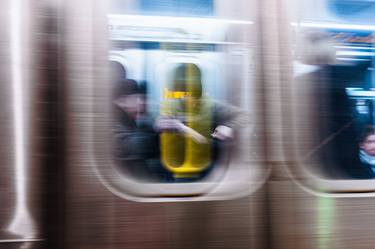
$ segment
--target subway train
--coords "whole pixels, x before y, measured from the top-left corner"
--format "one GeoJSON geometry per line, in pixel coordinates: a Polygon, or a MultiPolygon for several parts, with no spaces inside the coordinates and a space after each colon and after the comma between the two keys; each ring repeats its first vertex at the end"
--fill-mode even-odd
{"type": "Polygon", "coordinates": [[[80,0],[5,0],[0,3],[1,32],[0,55],[1,84],[0,127],[3,142],[0,147],[0,248],[110,248],[266,248],[316,249],[372,248],[375,241],[372,231],[375,191],[374,60],[374,23],[375,0],[329,0],[158,0],[80,0]]]}

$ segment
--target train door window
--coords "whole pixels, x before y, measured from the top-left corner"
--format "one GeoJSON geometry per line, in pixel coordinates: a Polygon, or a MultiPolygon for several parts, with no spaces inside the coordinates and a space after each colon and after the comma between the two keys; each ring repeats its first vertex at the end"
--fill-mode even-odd
{"type": "Polygon", "coordinates": [[[296,1],[294,6],[299,14],[291,24],[295,35],[294,72],[294,94],[295,106],[294,111],[297,129],[295,133],[296,138],[298,160],[304,165],[303,175],[313,175],[312,179],[320,179],[317,189],[331,191],[368,191],[367,184],[350,184],[358,180],[369,183],[368,179],[375,179],[375,165],[374,140],[375,136],[374,109],[374,49],[374,27],[368,25],[374,21],[373,15],[368,15],[368,11],[375,8],[375,4],[367,1],[325,1],[296,1]]]}
{"type": "MultiPolygon", "coordinates": [[[[110,138],[110,153],[102,158],[111,157],[107,161],[97,162],[97,171],[100,178],[109,189],[120,196],[141,200],[212,199],[231,198],[245,195],[257,188],[268,172],[261,166],[260,144],[259,133],[256,137],[256,93],[255,70],[251,66],[253,62],[250,55],[255,43],[251,35],[254,24],[250,19],[253,15],[249,13],[241,13],[247,19],[235,20],[218,18],[223,15],[230,16],[222,1],[210,1],[164,1],[165,4],[155,6],[154,1],[120,1],[113,1],[112,11],[108,16],[110,43],[108,70],[109,76],[106,90],[98,84],[97,95],[107,96],[110,111],[105,119],[109,131],[103,138],[110,138]],[[172,12],[164,11],[162,7],[168,10],[179,7],[176,16],[170,16],[172,12]],[[207,10],[200,12],[202,3],[207,10]],[[175,2],[183,3],[176,7],[175,2]]],[[[255,5],[248,1],[240,1],[245,8],[255,5]]],[[[97,103],[93,104],[101,108],[104,103],[97,103]]],[[[97,126],[101,134],[103,127],[97,126]]],[[[105,151],[97,149],[98,154],[105,151]]]]}

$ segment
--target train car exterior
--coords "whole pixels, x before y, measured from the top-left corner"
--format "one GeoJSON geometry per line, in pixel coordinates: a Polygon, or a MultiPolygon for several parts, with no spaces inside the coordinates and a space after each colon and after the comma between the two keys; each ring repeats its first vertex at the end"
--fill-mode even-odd
{"type": "Polygon", "coordinates": [[[63,0],[13,0],[0,2],[0,71],[0,130],[3,143],[0,147],[0,247],[9,248],[245,248],[289,248],[296,249],[373,248],[374,239],[372,232],[375,182],[374,73],[374,1],[296,0],[239,0],[234,3],[224,0],[157,1],[137,0],[63,0]],[[117,141],[122,142],[118,153],[117,141]]]}
{"type": "Polygon", "coordinates": [[[46,50],[41,41],[46,41],[42,34],[49,33],[39,26],[44,17],[40,10],[41,4],[30,1],[1,1],[1,12],[0,16],[1,20],[1,81],[1,128],[2,144],[0,149],[1,179],[0,194],[1,198],[0,219],[0,248],[43,248],[45,236],[44,224],[45,206],[44,198],[46,192],[43,160],[49,155],[43,152],[45,143],[49,138],[42,132],[41,127],[49,127],[44,111],[48,100],[44,92],[45,88],[43,75],[47,70],[41,67],[43,63],[42,55],[46,50]]]}
{"type": "MultiPolygon", "coordinates": [[[[373,27],[369,26],[371,21],[366,12],[371,10],[373,3],[368,2],[334,1],[284,1],[277,6],[284,22],[285,32],[280,32],[278,39],[283,49],[280,53],[280,61],[289,63],[280,66],[281,78],[279,89],[282,103],[275,104],[284,106],[282,114],[282,131],[271,140],[282,141],[284,152],[280,156],[285,163],[273,170],[273,174],[268,183],[271,197],[272,248],[372,248],[373,239],[369,230],[374,221],[370,215],[373,205],[373,180],[366,167],[356,161],[361,149],[360,134],[371,121],[365,121],[371,116],[367,106],[368,97],[362,98],[356,92],[352,92],[356,87],[366,92],[364,96],[371,95],[371,63],[373,59],[371,49],[373,27]],[[357,13],[349,15],[349,10],[357,13]],[[288,46],[289,52],[285,51],[288,46]]],[[[275,29],[282,30],[280,26],[275,29]]]]}

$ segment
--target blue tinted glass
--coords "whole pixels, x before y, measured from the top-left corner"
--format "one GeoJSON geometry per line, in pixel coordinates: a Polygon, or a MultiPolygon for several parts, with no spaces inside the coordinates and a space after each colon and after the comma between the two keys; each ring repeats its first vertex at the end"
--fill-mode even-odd
{"type": "Polygon", "coordinates": [[[146,14],[165,15],[188,16],[213,16],[213,0],[157,0],[159,1],[151,0],[140,0],[140,11],[146,14]]]}
{"type": "Polygon", "coordinates": [[[347,20],[359,20],[363,22],[368,23],[373,22],[375,18],[373,14],[375,10],[375,0],[362,0],[364,1],[356,0],[328,0],[328,5],[332,12],[336,15],[347,20]]]}
{"type": "Polygon", "coordinates": [[[366,179],[375,178],[375,87],[373,77],[374,69],[373,65],[374,55],[374,35],[372,31],[361,30],[358,26],[346,30],[342,29],[336,29],[318,30],[306,32],[306,38],[304,42],[305,54],[301,53],[302,63],[311,67],[315,70],[307,70],[296,78],[304,90],[308,89],[308,93],[312,100],[306,101],[303,97],[300,102],[306,104],[304,110],[312,110],[311,127],[311,133],[314,140],[311,144],[313,148],[306,158],[314,160],[319,159],[322,173],[331,178],[358,178],[366,179]]]}

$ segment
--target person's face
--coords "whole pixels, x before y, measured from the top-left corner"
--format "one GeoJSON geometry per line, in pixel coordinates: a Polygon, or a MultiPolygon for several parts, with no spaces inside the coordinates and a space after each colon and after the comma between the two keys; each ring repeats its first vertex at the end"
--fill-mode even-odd
{"type": "Polygon", "coordinates": [[[146,100],[144,95],[142,94],[132,94],[130,95],[124,95],[115,100],[116,105],[118,106],[124,111],[130,115],[130,116],[135,117],[139,114],[145,113],[146,109],[146,100]]]}
{"type": "Polygon", "coordinates": [[[199,99],[191,96],[187,96],[185,97],[180,99],[181,106],[184,108],[193,108],[197,106],[199,102],[199,99]]]}
{"type": "Polygon", "coordinates": [[[366,137],[365,141],[360,145],[361,149],[362,149],[368,154],[372,156],[375,156],[375,133],[374,135],[370,135],[366,137]]]}

